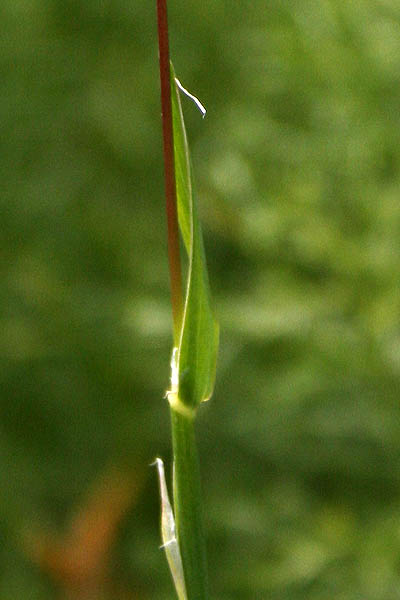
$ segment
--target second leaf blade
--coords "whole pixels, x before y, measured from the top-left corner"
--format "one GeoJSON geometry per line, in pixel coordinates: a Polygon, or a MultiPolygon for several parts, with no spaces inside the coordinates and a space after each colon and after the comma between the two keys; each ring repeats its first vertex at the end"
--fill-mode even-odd
{"type": "Polygon", "coordinates": [[[177,352],[178,384],[178,401],[190,409],[194,409],[203,401],[207,400],[211,396],[214,386],[219,334],[219,329],[213,313],[203,241],[193,190],[190,156],[180,99],[180,92],[175,80],[175,72],[171,64],[171,94],[173,118],[174,153],[179,225],[189,260],[184,311],[179,346],[177,352]]]}

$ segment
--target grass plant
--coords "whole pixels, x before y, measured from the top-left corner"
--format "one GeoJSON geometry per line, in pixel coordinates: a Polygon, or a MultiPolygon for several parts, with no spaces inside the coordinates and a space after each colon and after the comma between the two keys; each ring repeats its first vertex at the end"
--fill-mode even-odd
{"type": "Polygon", "coordinates": [[[164,159],[166,206],[168,230],[168,245],[173,323],[173,348],[171,364],[171,384],[167,397],[170,406],[174,464],[173,487],[173,512],[169,502],[162,461],[157,459],[159,471],[162,506],[162,529],[163,541],[179,600],[208,600],[207,568],[201,500],[199,461],[197,451],[194,426],[197,409],[202,402],[210,398],[214,385],[216,360],[218,344],[218,327],[213,314],[202,235],[193,189],[192,169],[180,98],[181,85],[177,79],[169,55],[167,0],[157,0],[164,159]],[[183,294],[179,231],[187,257],[186,286],[183,294]]]}

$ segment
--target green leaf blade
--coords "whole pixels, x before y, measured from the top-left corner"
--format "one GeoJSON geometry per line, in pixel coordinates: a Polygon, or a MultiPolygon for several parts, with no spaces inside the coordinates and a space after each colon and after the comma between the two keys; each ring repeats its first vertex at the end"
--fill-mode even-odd
{"type": "Polygon", "coordinates": [[[171,91],[173,118],[174,153],[179,225],[189,261],[184,311],[179,345],[177,353],[178,383],[177,391],[179,402],[186,407],[195,410],[201,402],[210,399],[214,386],[219,337],[219,328],[213,313],[206,261],[201,227],[194,195],[191,163],[180,98],[180,92],[175,80],[174,68],[171,64],[171,91]]]}

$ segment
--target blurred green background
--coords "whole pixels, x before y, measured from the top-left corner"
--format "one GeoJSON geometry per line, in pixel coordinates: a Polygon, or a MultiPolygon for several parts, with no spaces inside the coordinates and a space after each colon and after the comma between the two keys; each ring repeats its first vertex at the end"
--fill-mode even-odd
{"type": "MultiPolygon", "coordinates": [[[[400,5],[397,0],[251,0],[170,1],[171,50],[180,80],[209,108],[204,122],[190,101],[184,100],[202,215],[211,281],[221,325],[221,351],[214,399],[201,410],[198,424],[213,599],[224,600],[400,600],[400,5]]],[[[160,545],[158,483],[149,463],[159,454],[170,464],[169,415],[163,396],[168,384],[171,331],[164,209],[155,1],[99,0],[2,0],[0,8],[0,117],[1,245],[0,596],[2,600],[53,599],[173,600],[174,592],[160,545]]]]}

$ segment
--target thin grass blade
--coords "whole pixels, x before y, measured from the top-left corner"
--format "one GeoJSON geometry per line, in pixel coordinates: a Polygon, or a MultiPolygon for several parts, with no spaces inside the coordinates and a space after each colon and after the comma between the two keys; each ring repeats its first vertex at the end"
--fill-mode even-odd
{"type": "Polygon", "coordinates": [[[179,225],[189,261],[184,311],[179,346],[176,352],[176,366],[178,374],[178,386],[173,398],[177,410],[183,412],[187,409],[194,411],[201,402],[210,399],[214,386],[219,333],[219,329],[213,313],[201,227],[194,195],[191,163],[187,138],[180,99],[180,85],[176,79],[174,69],[171,64],[171,92],[173,120],[174,153],[179,225]]]}

